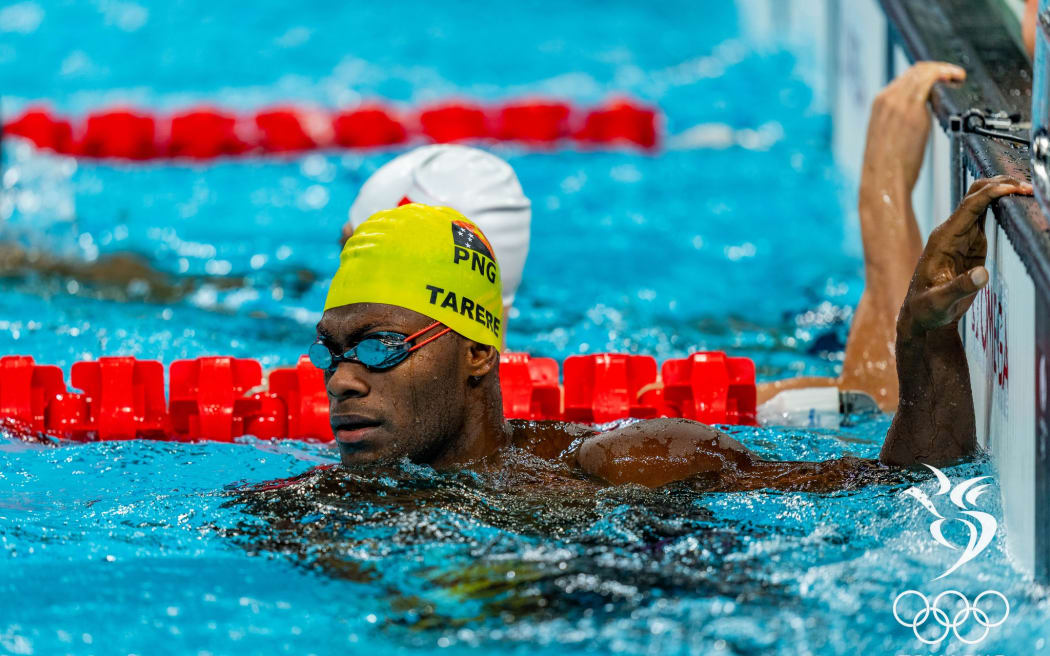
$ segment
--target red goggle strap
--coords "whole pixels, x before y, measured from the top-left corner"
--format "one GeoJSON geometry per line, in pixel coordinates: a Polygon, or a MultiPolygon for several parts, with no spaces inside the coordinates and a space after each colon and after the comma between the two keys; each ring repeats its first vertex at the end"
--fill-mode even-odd
{"type": "MultiPolygon", "coordinates": [[[[452,330],[451,328],[445,328],[445,329],[421,342],[412,346],[407,352],[411,352],[418,349],[444,335],[452,330]]],[[[409,342],[428,332],[441,325],[441,322],[436,322],[405,338],[405,342],[409,342]]]]}

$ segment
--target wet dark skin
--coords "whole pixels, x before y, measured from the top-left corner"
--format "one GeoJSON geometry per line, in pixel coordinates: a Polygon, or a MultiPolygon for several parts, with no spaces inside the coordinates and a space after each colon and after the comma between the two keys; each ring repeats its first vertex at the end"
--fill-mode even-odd
{"type": "MultiPolygon", "coordinates": [[[[326,375],[332,425],[344,467],[368,467],[402,459],[439,468],[493,469],[507,465],[500,453],[513,447],[546,459],[566,461],[583,477],[613,485],[632,483],[654,488],[676,481],[693,481],[705,489],[731,491],[769,488],[788,490],[829,491],[873,483],[893,467],[923,463],[942,466],[970,457],[976,452],[975,424],[968,372],[957,324],[987,280],[983,218],[990,202],[1009,194],[1031,194],[1031,186],[1004,176],[975,182],[954,214],[932,233],[919,260],[897,322],[896,348],[900,403],[877,461],[848,457],[819,462],[766,461],[760,458],[727,434],[704,424],[682,419],[653,419],[601,433],[587,427],[557,422],[505,421],[500,396],[498,350],[450,332],[425,346],[390,370],[372,371],[357,363],[343,363],[326,375]]],[[[410,335],[434,322],[426,316],[394,306],[364,303],[332,308],[324,313],[317,332],[334,353],[346,350],[367,334],[386,330],[410,335]]]]}

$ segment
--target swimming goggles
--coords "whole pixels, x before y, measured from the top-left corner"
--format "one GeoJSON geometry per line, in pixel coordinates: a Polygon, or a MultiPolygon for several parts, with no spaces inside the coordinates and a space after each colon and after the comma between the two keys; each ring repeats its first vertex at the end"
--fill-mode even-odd
{"type": "Polygon", "coordinates": [[[319,340],[309,347],[308,356],[313,365],[321,370],[334,371],[342,362],[352,362],[361,364],[370,370],[384,370],[392,368],[407,358],[412,352],[433,341],[452,330],[447,328],[417,344],[409,346],[410,342],[443,324],[436,322],[413,334],[406,336],[400,333],[385,331],[371,333],[365,336],[352,348],[339,355],[332,353],[326,344],[319,340]]]}

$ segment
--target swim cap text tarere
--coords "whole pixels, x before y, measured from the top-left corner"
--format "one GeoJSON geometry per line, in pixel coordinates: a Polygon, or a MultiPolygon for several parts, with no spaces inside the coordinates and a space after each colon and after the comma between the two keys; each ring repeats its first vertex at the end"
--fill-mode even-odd
{"type": "Polygon", "coordinates": [[[412,203],[376,213],[358,227],[343,248],[338,269],[329,289],[324,309],[357,303],[382,303],[407,308],[439,321],[465,337],[474,341],[500,348],[504,323],[500,272],[491,244],[475,224],[455,210],[412,203]]]}

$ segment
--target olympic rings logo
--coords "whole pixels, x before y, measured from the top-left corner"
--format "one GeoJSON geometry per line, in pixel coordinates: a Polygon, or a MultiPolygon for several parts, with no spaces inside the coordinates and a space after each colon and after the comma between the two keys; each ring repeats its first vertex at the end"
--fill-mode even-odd
{"type": "Polygon", "coordinates": [[[937,645],[948,637],[949,633],[954,632],[956,638],[962,642],[971,645],[980,643],[986,638],[991,629],[1000,625],[1007,619],[1011,606],[1003,594],[994,590],[987,590],[979,594],[971,604],[964,594],[955,590],[947,590],[937,595],[931,603],[925,595],[915,590],[906,590],[897,596],[893,605],[893,614],[897,622],[903,626],[912,628],[916,638],[921,642],[928,645],[937,645]],[[979,607],[981,600],[990,595],[1002,600],[1005,609],[1001,618],[994,622],[989,622],[989,614],[979,607]],[[914,595],[920,598],[923,605],[909,622],[901,618],[898,607],[901,600],[910,595],[914,595]],[[964,638],[959,632],[959,628],[972,616],[984,630],[980,637],[974,639],[964,638]],[[920,636],[920,629],[931,618],[944,629],[943,633],[933,640],[920,636]],[[940,602],[947,596],[956,597],[963,603],[951,618],[946,610],[939,607],[940,602]]]}

